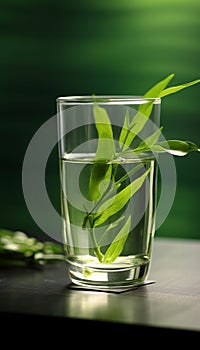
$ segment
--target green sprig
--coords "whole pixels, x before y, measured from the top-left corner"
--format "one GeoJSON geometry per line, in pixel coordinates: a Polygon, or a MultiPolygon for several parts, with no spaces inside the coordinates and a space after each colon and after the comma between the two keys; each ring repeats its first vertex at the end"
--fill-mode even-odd
{"type": "MultiPolygon", "coordinates": [[[[90,178],[88,196],[94,203],[93,209],[84,217],[83,224],[84,229],[88,225],[88,229],[91,234],[95,246],[94,252],[100,262],[107,263],[112,263],[121,253],[130,231],[131,216],[127,219],[124,225],[109,246],[104,254],[101,251],[100,243],[102,239],[97,244],[95,236],[95,228],[100,226],[108,219],[123,209],[132,196],[141,188],[151,169],[149,169],[120,191],[112,195],[113,191],[119,190],[124,178],[118,180],[114,179],[117,172],[117,164],[111,161],[121,156],[125,156],[147,152],[162,153],[168,153],[179,156],[184,156],[192,151],[200,151],[200,149],[195,143],[188,141],[178,140],[158,141],[164,127],[160,127],[139,144],[136,148],[131,149],[130,146],[135,137],[142,131],[148,121],[152,111],[154,99],[159,99],[175,93],[196,84],[200,82],[200,79],[195,80],[181,85],[167,87],[170,82],[173,78],[175,74],[171,74],[153,86],[144,94],[144,98],[149,99],[147,103],[140,105],[136,114],[131,121],[127,110],[124,120],[124,124],[121,130],[119,138],[119,144],[121,148],[121,153],[116,153],[111,123],[106,110],[95,103],[94,108],[94,115],[95,123],[98,134],[98,144],[93,167],[90,178]]],[[[121,219],[126,219],[123,217],[115,221],[116,224],[111,223],[108,229],[103,233],[103,239],[121,219]]]]}
{"type": "Polygon", "coordinates": [[[6,229],[0,229],[0,266],[37,266],[41,266],[47,263],[54,261],[63,261],[64,259],[63,249],[61,245],[53,242],[47,241],[42,242],[37,239],[33,237],[29,237],[28,235],[21,231],[14,231],[6,229]]]}

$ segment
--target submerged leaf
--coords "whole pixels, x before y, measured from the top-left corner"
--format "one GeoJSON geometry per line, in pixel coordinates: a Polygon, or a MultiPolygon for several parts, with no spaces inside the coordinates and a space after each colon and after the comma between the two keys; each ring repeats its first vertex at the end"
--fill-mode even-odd
{"type": "Polygon", "coordinates": [[[131,220],[131,216],[129,216],[125,224],[119,232],[115,238],[106,251],[104,255],[103,262],[106,263],[112,263],[121,253],[123,249],[125,243],[128,237],[130,229],[131,220]]]}
{"type": "Polygon", "coordinates": [[[137,178],[130,184],[114,196],[114,197],[110,198],[101,205],[98,212],[94,216],[94,227],[96,227],[100,225],[105,222],[108,218],[121,210],[126,204],[131,197],[139,190],[146,178],[151,169],[149,168],[144,174],[137,178]]]}
{"type": "Polygon", "coordinates": [[[92,201],[96,201],[104,194],[107,189],[109,185],[112,173],[112,165],[110,164],[97,162],[93,164],[93,166],[90,178],[89,185],[88,199],[92,201]]]}
{"type": "Polygon", "coordinates": [[[125,217],[124,216],[120,216],[120,217],[109,225],[107,229],[106,229],[98,242],[98,246],[102,245],[102,243],[110,232],[111,231],[123,220],[124,220],[125,217]]]}

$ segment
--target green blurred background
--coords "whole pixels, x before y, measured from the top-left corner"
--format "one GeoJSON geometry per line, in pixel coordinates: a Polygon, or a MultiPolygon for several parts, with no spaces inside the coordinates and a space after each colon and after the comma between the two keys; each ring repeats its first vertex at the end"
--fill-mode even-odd
{"type": "MultiPolygon", "coordinates": [[[[22,188],[22,166],[25,153],[31,139],[40,126],[56,113],[56,97],[66,95],[99,94],[142,94],[152,85],[171,73],[175,73],[172,85],[179,84],[200,78],[200,19],[200,0],[102,0],[98,1],[90,0],[75,1],[63,0],[52,1],[38,0],[1,0],[0,8],[1,46],[0,56],[1,78],[1,109],[0,138],[1,146],[0,159],[1,165],[0,178],[1,190],[0,213],[0,227],[24,231],[33,236],[43,239],[48,238],[32,218],[25,204],[22,188]]],[[[199,220],[200,216],[199,199],[200,193],[199,174],[200,154],[191,153],[185,157],[175,158],[178,178],[176,196],[171,210],[167,218],[157,232],[157,236],[200,239],[199,220]]],[[[200,123],[199,106],[200,86],[198,85],[168,97],[162,101],[162,123],[165,137],[189,140],[200,145],[200,123]]],[[[54,149],[49,160],[47,172],[47,187],[54,207],[59,208],[59,188],[57,150],[54,149]]]]}

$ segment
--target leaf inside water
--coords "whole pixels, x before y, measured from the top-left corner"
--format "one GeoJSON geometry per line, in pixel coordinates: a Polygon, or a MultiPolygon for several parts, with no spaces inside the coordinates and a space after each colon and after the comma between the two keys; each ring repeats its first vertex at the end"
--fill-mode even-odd
{"type": "Polygon", "coordinates": [[[150,167],[144,174],[137,178],[130,184],[127,186],[113,197],[110,198],[101,205],[98,212],[94,216],[94,227],[96,227],[100,225],[106,221],[109,217],[115,214],[121,210],[126,204],[131,197],[140,189],[144,182],[151,169],[150,167]]]}
{"type": "Polygon", "coordinates": [[[103,262],[106,263],[112,263],[121,253],[124,247],[124,246],[129,234],[131,222],[131,216],[129,216],[125,224],[119,232],[115,238],[106,251],[104,255],[103,262]]]}

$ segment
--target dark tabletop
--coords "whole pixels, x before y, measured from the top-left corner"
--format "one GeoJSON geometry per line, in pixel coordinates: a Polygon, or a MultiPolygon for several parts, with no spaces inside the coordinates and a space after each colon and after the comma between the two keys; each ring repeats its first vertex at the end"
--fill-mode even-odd
{"type": "Polygon", "coordinates": [[[135,331],[153,335],[159,334],[189,336],[200,338],[200,241],[194,240],[155,238],[152,263],[149,278],[152,283],[124,292],[108,292],[89,290],[79,290],[70,285],[66,273],[66,266],[64,262],[55,262],[47,264],[40,269],[24,267],[5,267],[0,270],[0,320],[5,326],[22,322],[26,324],[39,321],[69,326],[78,327],[84,326],[89,330],[103,330],[116,332],[120,329],[127,330],[129,333],[135,331]]]}

